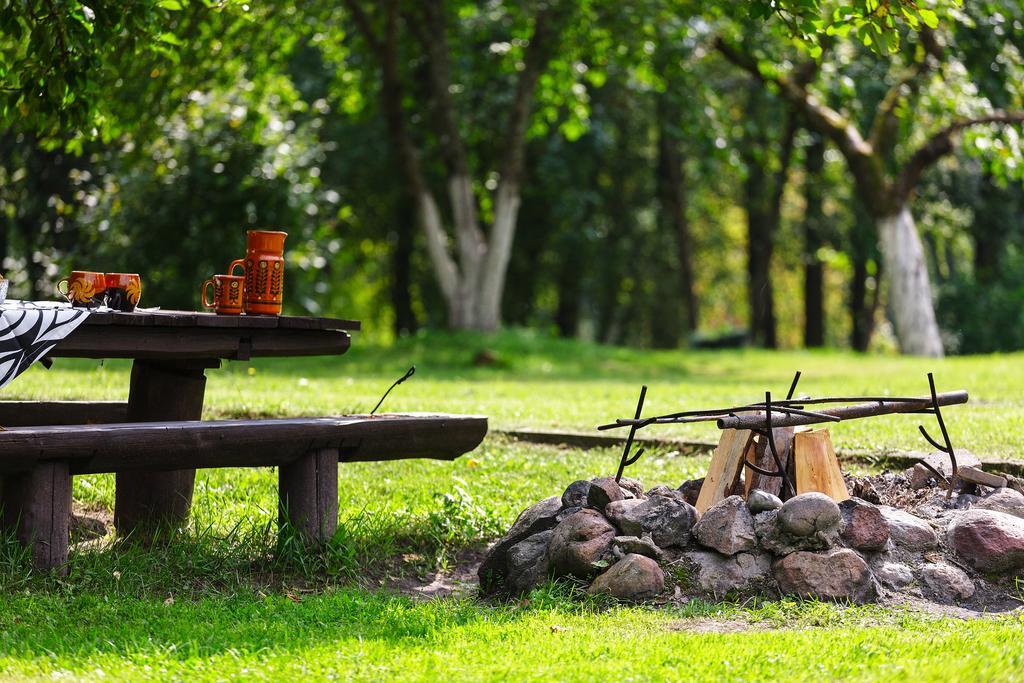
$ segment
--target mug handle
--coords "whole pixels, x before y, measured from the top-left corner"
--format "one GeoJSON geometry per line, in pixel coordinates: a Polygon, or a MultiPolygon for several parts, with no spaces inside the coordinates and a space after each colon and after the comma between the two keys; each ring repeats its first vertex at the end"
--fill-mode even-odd
{"type": "Polygon", "coordinates": [[[245,271],[244,259],[238,259],[231,262],[228,269],[228,275],[234,275],[234,269],[237,267],[241,267],[243,271],[243,276],[245,271]]]}
{"type": "Polygon", "coordinates": [[[70,291],[66,289],[69,287],[69,277],[64,277],[55,284],[55,288],[57,292],[66,298],[70,300],[69,292],[70,291]],[[61,283],[65,284],[66,291],[62,291],[60,287],[61,283]]]}
{"type": "Polygon", "coordinates": [[[207,296],[207,292],[210,287],[216,285],[212,279],[208,279],[202,284],[200,292],[202,305],[206,308],[215,308],[216,302],[214,301],[208,301],[207,296]]]}

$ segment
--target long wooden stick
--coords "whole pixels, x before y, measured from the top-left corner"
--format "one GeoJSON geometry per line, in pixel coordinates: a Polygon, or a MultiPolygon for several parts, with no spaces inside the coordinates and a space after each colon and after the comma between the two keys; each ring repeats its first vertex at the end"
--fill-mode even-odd
{"type": "MultiPolygon", "coordinates": [[[[932,408],[932,397],[920,397],[913,402],[907,401],[892,402],[881,399],[873,402],[821,409],[818,413],[843,420],[862,418],[889,414],[921,412],[932,408]]],[[[717,426],[722,429],[766,430],[767,426],[765,412],[761,412],[724,417],[717,420],[717,426]]],[[[772,427],[786,427],[817,424],[827,421],[820,417],[790,413],[772,417],[772,427]]],[[[968,392],[963,390],[937,394],[937,402],[939,406],[963,404],[968,402],[968,392]]]]}

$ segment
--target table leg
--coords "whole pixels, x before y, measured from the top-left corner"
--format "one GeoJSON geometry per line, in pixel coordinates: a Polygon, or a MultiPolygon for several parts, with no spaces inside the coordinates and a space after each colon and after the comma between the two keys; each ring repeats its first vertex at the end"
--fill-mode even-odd
{"type": "MultiPolygon", "coordinates": [[[[150,542],[161,529],[167,531],[182,527],[188,520],[194,487],[195,469],[183,470],[143,472],[120,472],[116,474],[116,485],[114,523],[119,536],[132,538],[141,542],[150,542]]],[[[152,361],[136,360],[132,367],[127,416],[128,422],[181,421],[201,419],[206,380],[204,369],[219,366],[219,361],[152,361]]]]}

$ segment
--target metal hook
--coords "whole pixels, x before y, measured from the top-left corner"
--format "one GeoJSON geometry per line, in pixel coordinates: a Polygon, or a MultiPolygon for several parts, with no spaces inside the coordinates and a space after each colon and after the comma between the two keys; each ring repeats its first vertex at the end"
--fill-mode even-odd
{"type": "Polygon", "coordinates": [[[377,411],[384,401],[394,388],[414,375],[416,371],[415,364],[408,369],[404,375],[393,383],[383,395],[370,413],[371,416],[377,411]]]}
{"type": "MultiPolygon", "coordinates": [[[[952,494],[958,474],[958,465],[954,449],[952,445],[941,413],[934,380],[933,373],[929,372],[927,376],[929,383],[932,407],[930,411],[934,413],[943,438],[943,445],[932,438],[923,425],[919,425],[919,430],[923,437],[936,449],[947,454],[951,463],[951,475],[947,480],[943,477],[947,484],[947,492],[946,496],[947,501],[952,494]]],[[[935,472],[935,469],[922,462],[927,468],[935,472]]]]}
{"type": "MultiPolygon", "coordinates": [[[[777,468],[776,472],[767,471],[745,460],[743,462],[746,467],[765,476],[782,478],[784,487],[788,488],[792,495],[796,495],[796,488],[790,479],[783,465],[775,443],[771,417],[772,411],[771,392],[766,392],[765,408],[766,430],[756,432],[767,440],[768,447],[777,468]]],[[[799,371],[791,388],[791,393],[795,386],[799,376],[799,371]]]]}
{"type": "MultiPolygon", "coordinates": [[[[643,448],[639,449],[635,455],[631,457],[629,455],[638,426],[635,422],[631,427],[626,442],[615,479],[616,483],[619,483],[626,467],[636,463],[644,452],[643,448]]],[[[635,413],[634,420],[639,420],[641,416],[647,390],[647,386],[643,384],[639,397],[635,413]]]]}

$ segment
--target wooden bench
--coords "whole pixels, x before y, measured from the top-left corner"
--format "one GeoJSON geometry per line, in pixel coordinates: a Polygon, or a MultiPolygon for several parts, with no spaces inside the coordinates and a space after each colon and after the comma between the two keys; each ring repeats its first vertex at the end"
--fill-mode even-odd
{"type": "MultiPolygon", "coordinates": [[[[224,467],[279,467],[279,521],[290,523],[308,544],[320,544],[333,537],[338,516],[338,462],[425,458],[451,460],[477,447],[487,433],[487,417],[416,413],[372,416],[89,424],[10,427],[0,432],[0,504],[4,508],[0,523],[31,548],[33,563],[38,569],[64,568],[68,555],[72,476],[80,474],[224,467]]],[[[106,405],[98,409],[97,416],[118,414],[115,406],[106,405]]]]}

